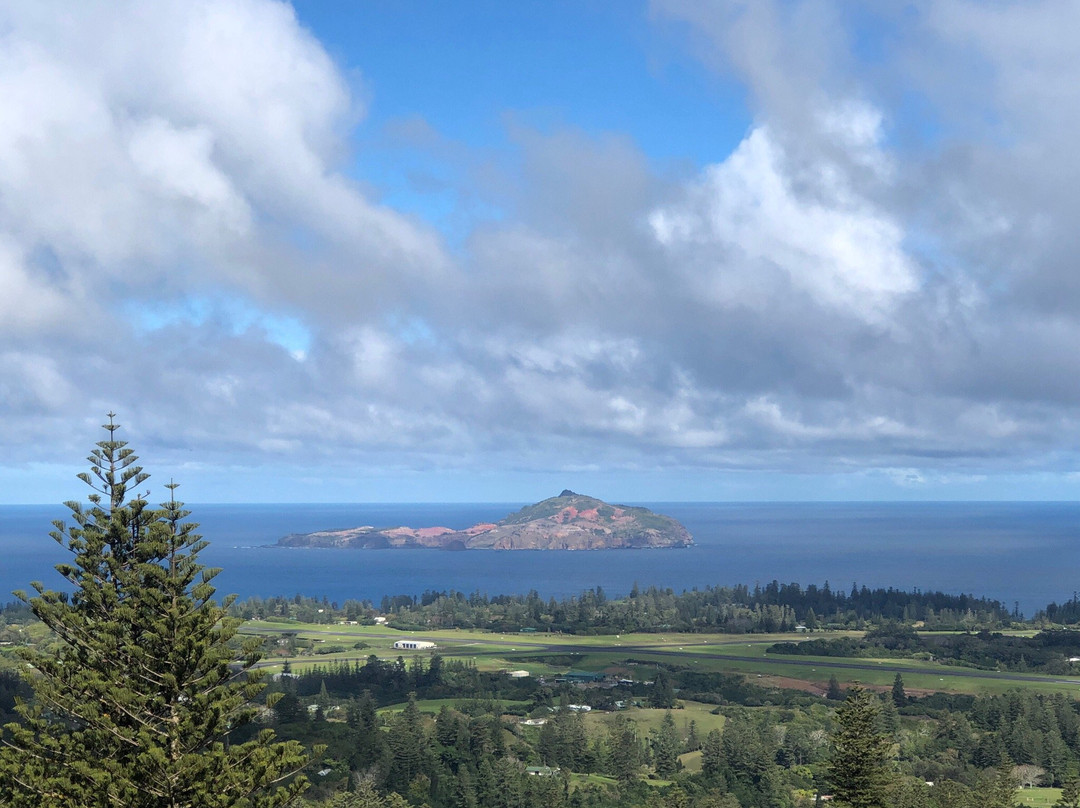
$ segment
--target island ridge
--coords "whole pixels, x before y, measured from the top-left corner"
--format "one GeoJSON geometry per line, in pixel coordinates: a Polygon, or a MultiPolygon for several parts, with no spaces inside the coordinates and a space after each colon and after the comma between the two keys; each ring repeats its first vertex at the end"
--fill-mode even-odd
{"type": "Polygon", "coordinates": [[[608,504],[598,499],[564,490],[560,495],[523,508],[496,523],[481,523],[460,531],[445,527],[406,527],[378,528],[367,526],[284,536],[276,546],[362,549],[408,548],[526,550],[579,550],[689,547],[694,542],[688,530],[676,520],[641,507],[608,504]]]}

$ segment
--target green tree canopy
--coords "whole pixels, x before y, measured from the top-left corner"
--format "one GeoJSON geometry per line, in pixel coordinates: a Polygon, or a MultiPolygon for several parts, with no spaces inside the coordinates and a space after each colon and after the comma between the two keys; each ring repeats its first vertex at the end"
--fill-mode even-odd
{"type": "Polygon", "coordinates": [[[1063,782],[1061,795],[1054,805],[1054,808],[1080,808],[1080,779],[1075,776],[1070,776],[1063,782]]]}
{"type": "Polygon", "coordinates": [[[651,742],[655,772],[662,777],[672,777],[677,771],[679,767],[678,757],[681,747],[681,741],[672,715],[669,710],[665,715],[659,728],[653,732],[651,742]]]}
{"type": "Polygon", "coordinates": [[[652,690],[650,696],[650,705],[655,708],[662,709],[671,709],[675,707],[675,693],[674,684],[670,675],[663,667],[659,667],[657,672],[652,690]]]}
{"type": "Polygon", "coordinates": [[[890,762],[893,757],[893,746],[889,738],[877,729],[877,720],[881,707],[880,699],[857,686],[852,688],[847,699],[836,711],[837,728],[832,736],[833,753],[830,763],[830,775],[836,800],[853,808],[881,808],[886,805],[887,792],[892,776],[890,762]]]}
{"type": "Polygon", "coordinates": [[[891,697],[892,701],[897,708],[904,707],[907,703],[907,698],[901,673],[897,672],[894,679],[891,692],[891,697]]]}
{"type": "Polygon", "coordinates": [[[239,671],[229,668],[234,656],[228,648],[240,621],[226,616],[230,598],[218,605],[211,582],[217,572],[200,565],[197,554],[205,547],[170,483],[168,501],[156,510],[137,489],[148,479],[131,448],[115,437],[119,426],[110,412],[106,436],[89,455],[90,471],[77,476],[93,489],[87,505],[69,501],[72,524],[57,521],[51,536],[71,553],[72,559],[55,567],[72,588],[71,594],[48,590],[38,581],[32,584],[37,596],[15,593],[62,642],[53,654],[25,648],[23,658],[32,668],[33,702],[19,706],[24,723],[8,725],[0,758],[0,799],[17,808],[78,808],[82,806],[261,808],[283,805],[305,787],[302,776],[282,786],[308,760],[297,742],[277,743],[270,729],[248,742],[228,745],[227,734],[253,717],[251,701],[263,687],[255,670],[257,640],[245,645],[239,671]]]}
{"type": "Polygon", "coordinates": [[[835,674],[830,676],[826,694],[826,698],[832,701],[840,701],[844,699],[844,693],[835,674]]]}

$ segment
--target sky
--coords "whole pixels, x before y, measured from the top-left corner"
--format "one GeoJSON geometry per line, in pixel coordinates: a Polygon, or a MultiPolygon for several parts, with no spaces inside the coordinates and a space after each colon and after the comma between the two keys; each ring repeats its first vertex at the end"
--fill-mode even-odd
{"type": "Polygon", "coordinates": [[[1080,200],[1078,4],[1055,2],[755,0],[466,0],[300,0],[10,1],[0,7],[0,503],[47,503],[82,497],[77,474],[111,410],[161,493],[172,478],[188,502],[530,502],[571,489],[625,502],[757,500],[1072,500],[1080,494],[1080,200]]]}

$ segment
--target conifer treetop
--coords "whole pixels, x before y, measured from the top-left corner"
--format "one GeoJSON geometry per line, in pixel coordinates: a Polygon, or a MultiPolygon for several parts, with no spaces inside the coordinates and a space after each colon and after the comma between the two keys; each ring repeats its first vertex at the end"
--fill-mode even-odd
{"type": "Polygon", "coordinates": [[[167,500],[155,509],[138,489],[150,478],[126,442],[118,439],[115,415],[108,413],[107,436],[89,453],[90,470],[77,476],[92,489],[87,505],[70,501],[71,522],[55,521],[50,536],[69,551],[72,559],[55,567],[73,591],[57,593],[34,581],[35,596],[16,593],[61,641],[56,651],[22,650],[35,699],[18,707],[24,723],[9,725],[0,753],[0,796],[14,806],[131,806],[135,808],[272,808],[286,804],[307,785],[298,772],[309,760],[297,742],[277,743],[272,730],[264,730],[248,743],[228,744],[228,734],[254,718],[254,700],[264,686],[253,666],[258,659],[258,637],[243,643],[239,661],[229,647],[241,622],[227,615],[231,597],[218,604],[211,581],[218,571],[204,567],[197,556],[206,547],[170,481],[167,500]]]}

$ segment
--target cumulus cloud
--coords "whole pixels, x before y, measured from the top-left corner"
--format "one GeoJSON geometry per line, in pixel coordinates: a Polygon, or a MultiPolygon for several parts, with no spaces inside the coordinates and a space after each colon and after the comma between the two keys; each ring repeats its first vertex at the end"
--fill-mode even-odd
{"type": "MultiPolygon", "coordinates": [[[[903,248],[903,228],[854,192],[832,165],[821,165],[810,198],[801,198],[783,165],[784,155],[765,127],[754,130],[725,162],[708,168],[702,181],[690,190],[684,203],[655,211],[649,219],[659,242],[704,275],[694,280],[721,306],[748,305],[767,311],[779,292],[777,284],[788,285],[838,312],[870,322],[885,323],[898,298],[917,289],[918,269],[903,248]]],[[[834,125],[854,132],[860,140],[867,135],[858,131],[866,125],[857,118],[834,125]]]]}
{"type": "Polygon", "coordinates": [[[430,225],[380,202],[350,177],[351,130],[366,112],[344,73],[285,3],[271,0],[7,3],[0,16],[0,408],[13,426],[4,440],[11,463],[70,460],[105,409],[120,409],[133,432],[183,468],[271,467],[289,475],[317,466],[348,477],[370,469],[427,470],[760,470],[878,474],[910,488],[980,477],[971,468],[1062,468],[1079,448],[1080,362],[1070,347],[1080,338],[1076,158],[1062,140],[1080,111],[1067,82],[1080,68],[1067,40],[1072,13],[1050,3],[995,5],[933,0],[908,13],[889,3],[873,13],[894,33],[872,65],[854,44],[868,34],[840,2],[653,2],[653,23],[676,26],[707,66],[748,87],[754,121],[737,147],[699,167],[655,165],[625,133],[587,134],[568,124],[539,132],[508,115],[512,161],[452,141],[417,115],[387,128],[388,135],[470,171],[447,174],[498,213],[478,222],[451,248],[430,225]]]}
{"type": "MultiPolygon", "coordinates": [[[[829,341],[815,357],[819,372],[831,366],[825,351],[841,350],[847,397],[792,399],[788,407],[825,417],[819,448],[829,445],[826,433],[854,424],[888,424],[889,440],[868,429],[862,441],[865,463],[898,451],[937,462],[1033,462],[1040,451],[1051,466],[1063,462],[1059,448],[1077,449],[1070,426],[1077,418],[1078,368],[1069,335],[1076,326],[1075,218],[1077,161],[1073,150],[1060,142],[1080,108],[1062,86],[1080,67],[1066,32],[1076,12],[1053,3],[994,5],[945,0],[902,9],[899,4],[881,4],[868,16],[848,15],[843,4],[657,0],[651,5],[658,21],[679,21],[712,68],[741,77],[754,97],[755,128],[733,156],[709,170],[680,204],[660,209],[652,221],[661,240],[680,249],[687,263],[706,258],[699,275],[712,281],[712,294],[778,308],[782,283],[790,283],[844,317],[855,316],[886,330],[871,338],[833,322],[820,332],[804,317],[802,338],[829,341]],[[766,292],[731,272],[746,257],[747,234],[760,235],[758,262],[773,269],[766,292]],[[754,179],[740,196],[729,190],[741,171],[754,179]],[[758,166],[780,167],[751,172],[750,145],[757,139],[758,166]],[[877,48],[878,59],[864,62],[863,52],[877,48]]],[[[784,396],[782,387],[768,391],[769,408],[784,396]]]]}
{"type": "Polygon", "coordinates": [[[367,200],[336,171],[347,150],[344,137],[358,110],[335,64],[283,3],[246,0],[237,3],[165,2],[150,8],[138,3],[14,3],[4,9],[0,90],[5,102],[0,137],[0,194],[3,230],[25,246],[49,248],[69,272],[125,290],[161,289],[161,285],[225,284],[275,302],[319,309],[318,297],[293,295],[295,273],[321,271],[293,261],[264,262],[261,252],[301,231],[329,252],[348,252],[358,269],[341,291],[359,297],[388,273],[424,275],[444,264],[437,240],[425,228],[367,200]]]}
{"type": "MultiPolygon", "coordinates": [[[[368,317],[419,288],[437,287],[449,264],[431,228],[369,200],[340,170],[349,156],[348,131],[363,112],[339,69],[285,3],[257,0],[226,3],[202,1],[155,3],[7,3],[0,15],[0,328],[6,347],[0,407],[25,419],[18,433],[28,436],[55,417],[83,417],[112,408],[125,410],[159,438],[170,420],[193,443],[220,438],[224,453],[254,445],[277,407],[316,385],[328,393],[321,368],[303,364],[310,334],[368,317]],[[292,339],[275,326],[284,323],[303,338],[292,339]]],[[[58,435],[55,441],[15,446],[14,459],[66,452],[58,435]]]]}

